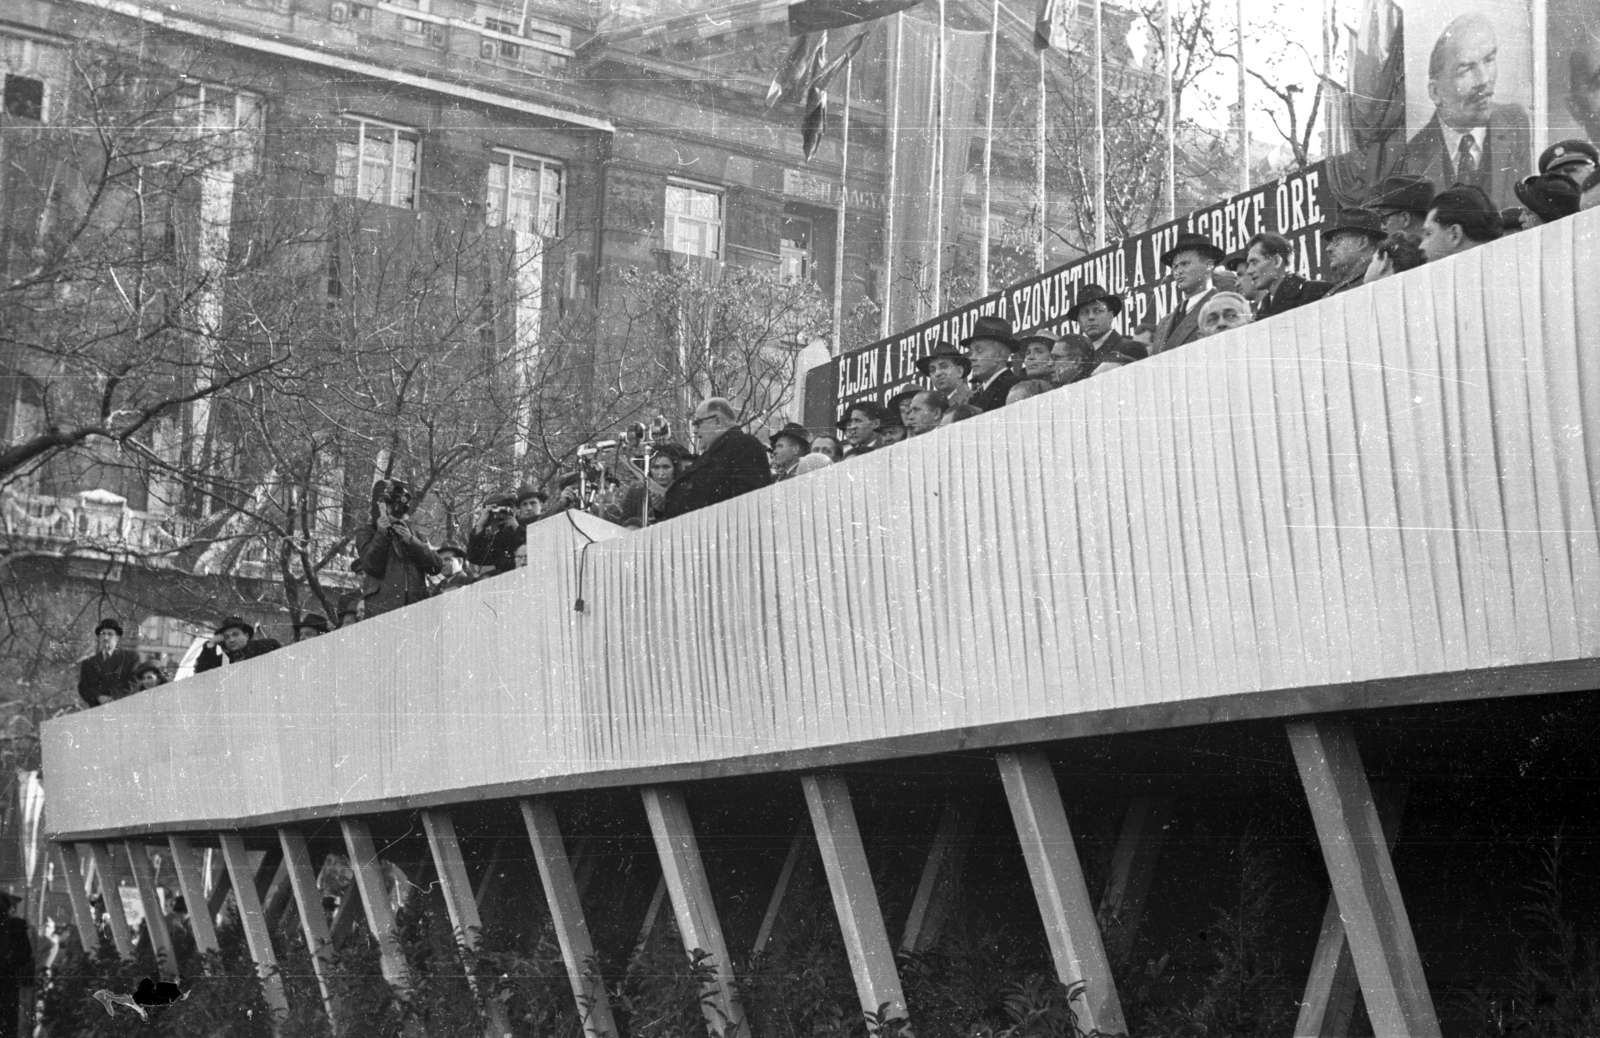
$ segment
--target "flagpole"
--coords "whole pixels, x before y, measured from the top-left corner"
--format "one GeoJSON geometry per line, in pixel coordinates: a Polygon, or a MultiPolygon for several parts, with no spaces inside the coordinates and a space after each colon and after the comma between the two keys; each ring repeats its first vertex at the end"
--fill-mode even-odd
{"type": "Polygon", "coordinates": [[[833,355],[838,356],[841,351],[842,337],[845,231],[847,209],[849,142],[853,64],[853,57],[845,61],[844,107],[842,121],[841,157],[839,196],[837,203],[834,260],[833,295],[833,355]]]}
{"type": "Polygon", "coordinates": [[[1238,64],[1238,99],[1240,111],[1239,122],[1241,149],[1239,190],[1244,193],[1250,189],[1250,170],[1245,41],[1244,0],[1236,0],[1238,64]]]}
{"type": "Polygon", "coordinates": [[[935,178],[934,245],[932,289],[932,317],[942,312],[942,270],[945,145],[944,126],[946,113],[945,94],[946,70],[946,11],[945,0],[939,0],[939,32],[937,44],[937,59],[935,68],[937,79],[934,93],[936,117],[935,122],[935,178]]]}
{"type": "Polygon", "coordinates": [[[992,143],[994,128],[994,98],[996,86],[996,72],[999,0],[992,0],[991,15],[991,34],[989,52],[989,72],[986,129],[983,150],[983,192],[979,250],[978,295],[982,297],[989,294],[989,275],[991,240],[991,229],[992,143]]]}
{"type": "Polygon", "coordinates": [[[1036,190],[1039,223],[1035,262],[1037,271],[1043,273],[1046,264],[1047,204],[1046,177],[1046,131],[1047,127],[1045,62],[1044,50],[1038,50],[1038,93],[1036,111],[1036,190]]]}
{"type": "Polygon", "coordinates": [[[1172,24],[1172,0],[1163,0],[1163,16],[1166,150],[1165,200],[1169,220],[1176,220],[1176,170],[1174,65],[1175,55],[1172,24]]]}
{"type": "Polygon", "coordinates": [[[889,117],[888,191],[884,222],[883,246],[884,250],[883,267],[884,275],[879,294],[881,302],[879,338],[887,338],[890,333],[892,296],[895,277],[895,263],[898,253],[895,243],[895,221],[897,158],[900,123],[901,64],[903,48],[904,14],[896,13],[894,29],[894,61],[890,71],[893,81],[891,107],[889,117]]]}
{"type": "Polygon", "coordinates": [[[1104,117],[1103,50],[1103,0],[1094,0],[1094,77],[1096,138],[1095,243],[1097,250],[1105,246],[1107,238],[1106,192],[1105,188],[1106,170],[1106,134],[1104,117]]]}

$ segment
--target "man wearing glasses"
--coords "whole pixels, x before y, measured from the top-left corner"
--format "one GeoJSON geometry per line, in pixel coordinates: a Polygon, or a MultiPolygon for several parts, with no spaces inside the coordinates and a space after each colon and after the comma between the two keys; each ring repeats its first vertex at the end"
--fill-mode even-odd
{"type": "Polygon", "coordinates": [[[660,517],[664,521],[769,485],[772,479],[767,450],[757,438],[738,427],[737,414],[728,400],[718,397],[705,399],[697,408],[691,423],[699,443],[700,457],[685,469],[667,491],[660,508],[660,517]]]}

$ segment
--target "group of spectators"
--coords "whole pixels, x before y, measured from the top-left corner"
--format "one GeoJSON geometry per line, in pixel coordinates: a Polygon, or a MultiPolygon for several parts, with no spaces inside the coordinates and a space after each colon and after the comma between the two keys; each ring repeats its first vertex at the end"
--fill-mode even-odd
{"type": "MultiPolygon", "coordinates": [[[[908,388],[882,404],[868,400],[852,403],[837,424],[840,436],[789,423],[763,441],[743,429],[733,403],[715,396],[700,403],[691,421],[698,454],[674,442],[653,442],[630,478],[605,480],[597,492],[585,493],[579,473],[564,474],[551,495],[527,485],[488,496],[477,514],[465,546],[450,540],[434,547],[413,525],[411,487],[402,480],[380,480],[374,487],[369,524],[356,535],[353,569],[362,578],[361,590],[338,600],[341,627],[526,565],[526,528],[538,520],[580,507],[627,528],[646,526],[856,457],[998,408],[1461,252],[1517,231],[1552,222],[1600,204],[1600,150],[1586,140],[1553,144],[1539,159],[1539,172],[1514,186],[1524,208],[1502,213],[1477,186],[1455,184],[1441,191],[1425,176],[1401,173],[1380,182],[1364,207],[1345,210],[1322,236],[1326,280],[1309,280],[1292,271],[1294,248],[1276,234],[1259,234],[1230,256],[1203,235],[1183,234],[1161,258],[1182,298],[1171,312],[1124,335],[1114,327],[1125,308],[1123,298],[1099,285],[1083,286],[1066,315],[1076,333],[1015,336],[1008,321],[981,316],[960,344],[943,342],[916,363],[929,387],[908,388]]],[[[118,646],[124,631],[115,619],[105,619],[95,629],[97,651],[80,663],[79,696],[91,707],[167,682],[163,664],[118,646]]],[[[193,669],[200,672],[244,661],[282,647],[239,616],[228,616],[201,649],[193,669]]],[[[292,627],[296,643],[334,629],[322,614],[305,613],[292,627]]]]}

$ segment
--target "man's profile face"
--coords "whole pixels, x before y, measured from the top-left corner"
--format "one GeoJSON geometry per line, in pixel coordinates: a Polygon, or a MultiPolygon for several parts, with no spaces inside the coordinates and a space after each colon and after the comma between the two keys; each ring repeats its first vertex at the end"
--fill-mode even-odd
{"type": "Polygon", "coordinates": [[[1092,365],[1093,353],[1079,346],[1062,339],[1056,343],[1052,350],[1052,381],[1057,385],[1066,385],[1085,374],[1092,365]]]}
{"type": "Polygon", "coordinates": [[[912,435],[919,435],[937,427],[943,413],[930,404],[926,394],[918,394],[906,408],[906,424],[912,435]]]}
{"type": "Polygon", "coordinates": [[[1421,230],[1416,225],[1414,214],[1407,211],[1389,211],[1383,213],[1380,218],[1380,226],[1386,235],[1401,233],[1417,234],[1421,230]]]}
{"type": "Polygon", "coordinates": [[[1274,286],[1285,272],[1284,261],[1281,257],[1270,255],[1258,244],[1249,249],[1246,260],[1245,273],[1253,289],[1264,289],[1274,286]]]}
{"type": "Polygon", "coordinates": [[[1424,223],[1420,247],[1429,262],[1440,260],[1460,250],[1461,231],[1458,226],[1441,224],[1435,220],[1435,211],[1430,211],[1424,223]]]}
{"type": "Polygon", "coordinates": [[[1186,251],[1174,257],[1172,268],[1172,276],[1179,289],[1187,295],[1192,295],[1204,290],[1209,282],[1212,266],[1206,258],[1193,251],[1186,251]]]}
{"type": "Polygon", "coordinates": [[[1011,351],[1006,345],[991,339],[977,339],[969,346],[969,354],[972,364],[972,379],[979,382],[985,381],[1009,364],[1011,351]]]}
{"type": "Polygon", "coordinates": [[[690,424],[697,434],[701,443],[708,447],[727,430],[729,424],[723,415],[703,407],[697,408],[690,424]]]}
{"type": "Polygon", "coordinates": [[[231,627],[222,633],[222,643],[225,649],[231,652],[235,652],[244,648],[248,642],[248,635],[241,628],[231,627]]]}
{"type": "Polygon", "coordinates": [[[1586,138],[1592,142],[1600,142],[1600,33],[1592,33],[1584,41],[1574,48],[1569,57],[1570,88],[1567,100],[1568,107],[1584,128],[1586,138]]]}
{"type": "Polygon", "coordinates": [[[879,430],[879,422],[863,411],[853,410],[849,415],[845,430],[846,439],[853,445],[860,447],[870,442],[879,430]]]}
{"type": "Polygon", "coordinates": [[[1341,280],[1350,276],[1357,270],[1364,270],[1375,247],[1365,235],[1346,233],[1335,235],[1325,241],[1324,246],[1325,262],[1341,280]]]}
{"type": "Polygon", "coordinates": [[[1110,307],[1104,301],[1095,301],[1082,308],[1079,312],[1078,324],[1082,333],[1092,340],[1098,339],[1111,330],[1114,316],[1110,307]]]}
{"type": "Polygon", "coordinates": [[[102,654],[109,654],[117,648],[119,641],[119,635],[112,629],[103,629],[96,633],[97,646],[102,654]]]}
{"type": "Polygon", "coordinates": [[[941,358],[932,361],[929,365],[930,379],[936,389],[948,394],[959,386],[963,379],[962,367],[957,361],[946,358],[941,358]]]}
{"type": "Polygon", "coordinates": [[[774,469],[786,470],[797,462],[801,456],[801,447],[793,438],[786,436],[777,438],[773,443],[772,462],[774,469]]]}
{"type": "Polygon", "coordinates": [[[1488,27],[1480,24],[1468,24],[1455,33],[1445,46],[1446,60],[1438,76],[1429,80],[1429,94],[1444,124],[1459,130],[1485,126],[1489,119],[1494,97],[1497,75],[1497,40],[1488,27]]]}

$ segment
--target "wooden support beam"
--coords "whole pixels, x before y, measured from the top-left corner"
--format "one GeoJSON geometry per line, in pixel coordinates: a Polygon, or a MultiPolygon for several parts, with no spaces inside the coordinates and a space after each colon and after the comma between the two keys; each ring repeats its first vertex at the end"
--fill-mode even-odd
{"type": "Polygon", "coordinates": [[[702,1003],[709,1028],[717,1033],[731,1033],[744,1026],[744,1011],[737,994],[731,960],[720,925],[685,798],[679,790],[661,787],[646,787],[641,793],[685,952],[707,952],[713,979],[702,1003]]]}
{"type": "MultiPolygon", "coordinates": [[[[228,895],[232,889],[231,877],[222,861],[221,849],[216,849],[213,859],[218,863],[219,867],[204,901],[207,910],[216,924],[220,925],[220,916],[223,911],[228,895]]],[[[213,849],[208,848],[207,853],[211,853],[213,849]]]]}
{"type": "Polygon", "coordinates": [[[1070,987],[1080,982],[1085,986],[1079,1023],[1084,1030],[1117,1034],[1127,1031],[1109,960],[1090,899],[1056,779],[1047,757],[1035,751],[1000,752],[997,761],[1060,981],[1070,987]]]}
{"type": "Polygon", "coordinates": [[[187,836],[172,833],[168,838],[168,846],[180,892],[185,902],[190,930],[197,950],[203,957],[219,950],[214,921],[214,914],[208,911],[202,867],[187,836]]]}
{"type": "Polygon", "coordinates": [[[863,1013],[877,1013],[882,1009],[889,1018],[906,1017],[906,1004],[866,857],[847,784],[841,775],[802,775],[802,785],[863,1013]]]}
{"type": "Polygon", "coordinates": [[[358,818],[343,818],[340,822],[355,881],[370,932],[379,946],[381,974],[403,1001],[409,999],[413,982],[397,940],[395,920],[387,886],[367,822],[358,818]]]}
{"type": "Polygon", "coordinates": [[[949,903],[959,884],[976,815],[969,805],[951,801],[943,811],[907,918],[900,945],[901,951],[918,952],[926,950],[936,939],[949,903]]]}
{"type": "Polygon", "coordinates": [[[334,912],[330,927],[330,940],[335,947],[348,935],[362,915],[360,893],[353,881],[347,888],[334,912]]]}
{"type": "Polygon", "coordinates": [[[120,891],[120,885],[108,846],[101,842],[88,843],[99,886],[99,890],[110,927],[114,945],[120,957],[127,961],[134,957],[133,941],[120,891]]]}
{"type": "Polygon", "coordinates": [[[486,907],[485,901],[490,895],[494,887],[494,882],[500,871],[500,866],[504,861],[511,843],[507,838],[502,837],[496,840],[490,855],[488,865],[474,893],[474,899],[481,913],[486,907]]]}
{"type": "MultiPolygon", "coordinates": [[[[1295,1038],[1348,1038],[1360,996],[1360,987],[1335,895],[1330,894],[1294,1032],[1295,1038]]],[[[1405,783],[1385,785],[1373,783],[1373,793],[1388,847],[1392,850],[1399,836],[1400,820],[1407,791],[1405,783]]]]}
{"type": "Polygon", "coordinates": [[[281,857],[261,898],[264,917],[270,926],[275,926],[293,896],[291,878],[287,861],[281,857]]]}
{"type": "Polygon", "coordinates": [[[247,946],[256,965],[268,1007],[279,1019],[288,1013],[288,1009],[277,961],[259,899],[248,851],[240,834],[236,832],[220,832],[218,836],[223,858],[233,887],[236,905],[247,946]]]}
{"type": "MultiPolygon", "coordinates": [[[[421,812],[434,866],[454,931],[469,963],[478,947],[482,924],[452,819],[445,810],[434,809],[421,812]]],[[[481,1002],[485,1007],[485,1025],[488,1038],[510,1038],[511,1028],[503,1003],[495,998],[481,1002]]],[[[481,995],[479,978],[468,968],[467,979],[474,993],[481,995]]]]}
{"type": "Polygon", "coordinates": [[[63,843],[52,842],[51,846],[61,870],[67,889],[75,927],[81,946],[86,954],[92,958],[98,953],[102,943],[80,866],[76,847],[63,843]]]}
{"type": "Polygon", "coordinates": [[[332,1034],[341,1034],[343,1022],[330,982],[333,964],[329,925],[304,835],[296,829],[279,828],[278,835],[283,858],[306,945],[311,954],[313,970],[332,1034]]]}
{"type": "Polygon", "coordinates": [[[1440,1028],[1394,870],[1385,836],[1352,730],[1343,722],[1297,721],[1286,726],[1310,807],[1366,1006],[1376,1034],[1399,1038],[1438,1038],[1440,1028]]]}
{"type": "Polygon", "coordinates": [[[642,957],[646,950],[667,895],[665,879],[663,877],[658,879],[629,959],[630,971],[633,964],[642,957]]]}
{"type": "Polygon", "coordinates": [[[1172,800],[1164,797],[1136,796],[1131,799],[1113,856],[1111,871],[1098,913],[1109,957],[1115,968],[1121,969],[1130,958],[1165,837],[1165,831],[1172,814],[1172,800]]]}
{"type": "Polygon", "coordinates": [[[752,955],[762,954],[770,941],[789,890],[799,880],[811,859],[806,853],[812,841],[811,826],[808,814],[801,822],[790,845],[752,947],[752,955]]]}
{"type": "Polygon", "coordinates": [[[589,969],[594,950],[578,893],[573,871],[553,808],[546,799],[522,799],[520,807],[571,986],[588,1038],[607,1038],[618,1033],[602,980],[589,969]]]}
{"type": "Polygon", "coordinates": [[[177,960],[166,918],[157,887],[155,873],[144,843],[126,839],[123,843],[135,882],[143,911],[145,932],[153,951],[158,971],[166,980],[178,977],[177,960]]]}

